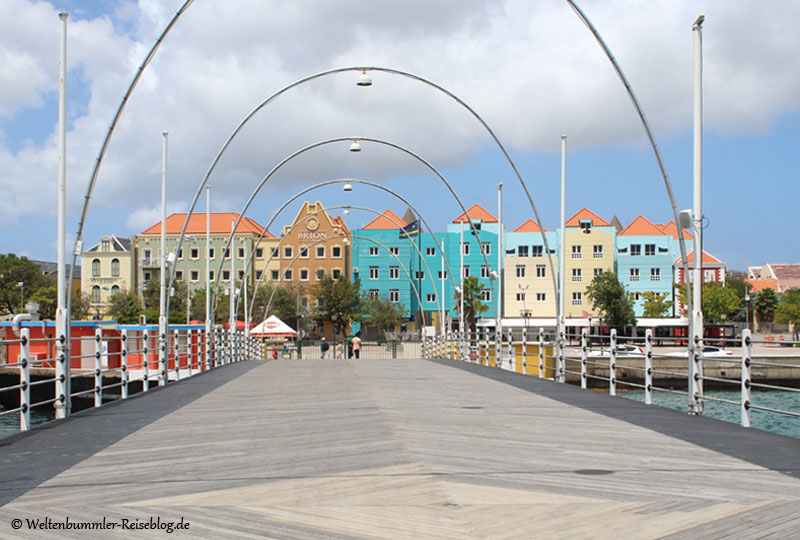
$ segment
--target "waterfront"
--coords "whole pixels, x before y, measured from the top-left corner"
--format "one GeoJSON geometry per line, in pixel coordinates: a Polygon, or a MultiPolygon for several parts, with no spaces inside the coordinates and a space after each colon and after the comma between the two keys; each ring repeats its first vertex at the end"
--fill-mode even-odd
{"type": "MultiPolygon", "coordinates": [[[[20,422],[19,413],[12,413],[0,417],[0,439],[19,432],[20,422]]],[[[54,417],[54,411],[50,410],[45,411],[33,410],[30,416],[31,425],[33,426],[41,424],[53,419],[54,417]]]]}

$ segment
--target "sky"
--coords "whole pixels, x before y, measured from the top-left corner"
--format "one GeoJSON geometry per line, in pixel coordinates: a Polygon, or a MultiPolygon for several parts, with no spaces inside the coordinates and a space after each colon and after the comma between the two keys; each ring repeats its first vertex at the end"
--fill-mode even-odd
{"type": "MultiPolygon", "coordinates": [[[[585,206],[608,221],[617,216],[624,227],[640,214],[659,224],[673,218],[662,175],[633,105],[595,39],[564,0],[390,0],[374,2],[195,0],[167,36],[131,96],[110,143],[90,199],[82,240],[88,248],[104,234],[135,235],[160,220],[163,132],[168,132],[167,211],[187,212],[223,145],[254,109],[279,90],[310,75],[337,68],[373,66],[408,72],[446,89],[483,118],[516,163],[547,230],[559,227],[562,135],[567,135],[566,204],[568,217],[585,206]]],[[[800,35],[794,25],[800,17],[800,3],[793,0],[579,0],[579,5],[602,35],[637,94],[662,153],[679,208],[692,208],[694,19],[703,11],[704,110],[703,179],[704,248],[734,269],[777,262],[800,262],[795,222],[800,194],[800,35]]],[[[184,0],[1,0],[0,15],[0,224],[4,231],[0,252],[55,262],[57,246],[57,138],[60,11],[69,12],[67,96],[67,247],[71,252],[94,164],[116,111],[141,62],[184,0]]],[[[327,139],[369,137],[410,149],[442,173],[467,207],[477,202],[497,214],[497,183],[503,182],[503,220],[509,231],[534,215],[518,179],[487,130],[457,101],[418,80],[384,72],[371,72],[373,86],[357,87],[357,72],[347,71],[313,79],[290,89],[259,110],[233,138],[209,178],[212,211],[240,211],[267,174],[292,153],[327,139]]],[[[362,153],[350,153],[347,140],[307,150],[279,167],[256,195],[246,215],[265,225],[282,203],[302,189],[330,179],[355,178],[381,183],[409,200],[437,231],[462,212],[455,199],[432,171],[410,155],[384,144],[362,142],[362,153]]],[[[350,204],[404,213],[406,205],[383,191],[358,185],[348,194],[337,185],[309,193],[327,206],[350,204]]],[[[351,229],[367,224],[375,215],[353,211],[346,219],[351,229]]],[[[272,234],[294,218],[299,201],[277,216],[272,234]]],[[[195,209],[205,211],[204,194],[195,209]]]]}

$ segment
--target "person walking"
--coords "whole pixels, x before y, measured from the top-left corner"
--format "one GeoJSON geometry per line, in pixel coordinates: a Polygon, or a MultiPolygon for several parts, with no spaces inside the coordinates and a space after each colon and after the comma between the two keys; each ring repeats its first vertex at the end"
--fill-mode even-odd
{"type": "Polygon", "coordinates": [[[320,357],[321,359],[325,359],[327,351],[328,351],[329,347],[329,345],[325,337],[321,337],[320,352],[320,357]]]}
{"type": "Polygon", "coordinates": [[[352,347],[353,353],[356,359],[360,359],[360,353],[362,342],[360,337],[359,334],[355,334],[357,335],[352,339],[352,347]]]}

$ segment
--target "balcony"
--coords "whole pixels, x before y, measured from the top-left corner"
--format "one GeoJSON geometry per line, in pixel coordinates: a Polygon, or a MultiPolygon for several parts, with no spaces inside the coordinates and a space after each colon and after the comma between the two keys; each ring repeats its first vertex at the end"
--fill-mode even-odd
{"type": "Polygon", "coordinates": [[[158,257],[154,258],[140,258],[139,264],[141,268],[160,268],[160,261],[158,257]]]}

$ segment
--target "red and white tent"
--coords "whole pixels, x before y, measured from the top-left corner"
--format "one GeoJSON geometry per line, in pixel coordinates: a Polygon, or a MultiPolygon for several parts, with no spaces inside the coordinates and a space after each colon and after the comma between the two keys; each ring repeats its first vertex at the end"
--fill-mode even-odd
{"type": "Polygon", "coordinates": [[[257,325],[248,332],[251,337],[261,337],[271,339],[290,337],[294,337],[298,333],[274,315],[272,315],[264,321],[257,325]]]}

